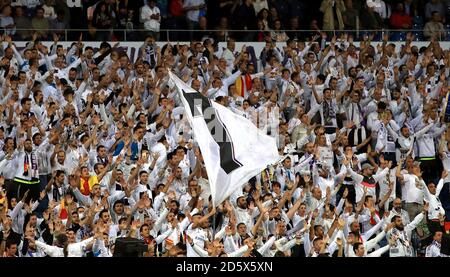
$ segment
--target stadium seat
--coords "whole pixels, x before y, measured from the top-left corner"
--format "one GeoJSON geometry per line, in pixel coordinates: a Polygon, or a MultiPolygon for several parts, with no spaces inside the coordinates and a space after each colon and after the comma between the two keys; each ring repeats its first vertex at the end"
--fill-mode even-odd
{"type": "Polygon", "coordinates": [[[423,33],[422,31],[417,31],[413,33],[414,35],[414,41],[422,41],[424,40],[423,33]]]}
{"type": "Polygon", "coordinates": [[[405,41],[406,37],[406,36],[405,32],[395,31],[391,34],[390,39],[390,40],[395,41],[405,41]]]}
{"type": "Polygon", "coordinates": [[[413,26],[416,25],[423,26],[424,24],[423,18],[419,16],[414,16],[413,19],[413,26]]]}

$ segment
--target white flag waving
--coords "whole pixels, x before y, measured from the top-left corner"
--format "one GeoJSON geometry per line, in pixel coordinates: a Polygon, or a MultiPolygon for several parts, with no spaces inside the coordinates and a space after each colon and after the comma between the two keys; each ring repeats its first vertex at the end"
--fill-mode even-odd
{"type": "Polygon", "coordinates": [[[207,172],[210,185],[213,203],[216,207],[234,192],[240,189],[253,177],[259,173],[269,165],[279,161],[280,157],[277,150],[276,140],[260,131],[252,122],[204,96],[190,87],[175,75],[169,72],[169,76],[176,86],[190,123],[202,154],[207,172]]]}

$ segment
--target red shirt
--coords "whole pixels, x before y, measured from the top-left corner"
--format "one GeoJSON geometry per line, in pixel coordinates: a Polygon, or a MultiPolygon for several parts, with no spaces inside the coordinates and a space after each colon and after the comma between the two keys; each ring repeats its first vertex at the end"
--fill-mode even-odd
{"type": "Polygon", "coordinates": [[[409,15],[405,14],[401,14],[396,12],[392,14],[390,18],[390,22],[393,27],[399,29],[405,29],[405,27],[402,26],[406,24],[408,26],[407,28],[411,28],[412,26],[412,19],[409,15]]]}
{"type": "Polygon", "coordinates": [[[175,17],[178,17],[183,15],[183,5],[182,0],[172,0],[170,4],[169,10],[170,8],[170,14],[175,17]]]}

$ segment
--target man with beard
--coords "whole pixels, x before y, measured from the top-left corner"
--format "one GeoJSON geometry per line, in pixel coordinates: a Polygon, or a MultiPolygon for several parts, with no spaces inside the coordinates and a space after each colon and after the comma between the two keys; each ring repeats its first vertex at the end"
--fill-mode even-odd
{"type": "Polygon", "coordinates": [[[15,185],[15,189],[18,189],[18,197],[22,198],[26,191],[30,189],[27,199],[24,200],[27,204],[31,199],[36,200],[39,198],[40,189],[39,170],[38,171],[39,165],[38,158],[33,146],[31,139],[27,138],[25,141],[20,143],[18,149],[19,151],[14,162],[15,164],[16,172],[14,180],[15,185]]]}
{"type": "Polygon", "coordinates": [[[390,125],[386,126],[388,131],[390,135],[393,139],[396,144],[396,160],[404,159],[409,151],[410,152],[416,139],[420,138],[431,129],[434,125],[434,123],[429,123],[423,128],[419,131],[413,134],[412,135],[409,128],[405,125],[401,127],[399,136],[396,131],[394,131],[390,125]]]}
{"type": "Polygon", "coordinates": [[[411,236],[412,232],[420,223],[423,219],[428,209],[428,204],[425,204],[421,213],[416,216],[412,222],[405,226],[400,216],[394,216],[391,220],[392,223],[394,223],[394,228],[387,233],[387,238],[395,240],[395,244],[390,247],[389,253],[390,257],[411,257],[415,256],[415,254],[412,245],[411,236]]]}
{"type": "MultiPolygon", "coordinates": [[[[338,184],[342,182],[347,172],[345,167],[342,167],[340,172],[336,175],[330,174],[330,170],[326,164],[321,165],[320,163],[313,167],[313,183],[321,189],[322,195],[322,199],[326,197],[327,192],[328,188],[332,193],[338,184]]],[[[331,197],[335,198],[333,192],[331,197]]]]}
{"type": "MultiPolygon", "coordinates": [[[[107,197],[106,202],[110,205],[114,204],[116,201],[125,197],[125,193],[122,191],[111,196],[105,191],[105,195],[103,195],[99,184],[94,184],[91,191],[88,195],[85,195],[80,192],[79,186],[80,186],[75,177],[71,176],[69,180],[70,185],[73,193],[79,202],[80,201],[83,205],[90,207],[94,203],[98,204],[102,203],[104,197],[107,197]]],[[[129,195],[126,196],[129,197],[129,195]]]]}
{"type": "Polygon", "coordinates": [[[347,120],[350,120],[353,124],[353,126],[348,134],[348,137],[350,145],[355,146],[365,141],[367,137],[370,137],[370,133],[366,129],[366,122],[364,118],[364,112],[363,108],[361,104],[361,90],[353,90],[350,95],[350,101],[348,101],[346,108],[347,113],[346,116],[347,120]]]}
{"type": "MultiPolygon", "coordinates": [[[[386,234],[389,230],[393,228],[394,224],[390,223],[379,233],[373,238],[369,240],[365,241],[358,240],[354,235],[354,233],[349,233],[349,236],[347,238],[347,243],[349,244],[347,249],[346,256],[351,257],[378,257],[388,251],[390,246],[388,245],[384,247],[377,249],[373,252],[369,254],[367,253],[376,247],[381,240],[385,238],[386,234]]],[[[393,244],[393,240],[389,242],[393,244]]]]}
{"type": "Polygon", "coordinates": [[[178,199],[187,192],[188,186],[187,178],[183,176],[183,172],[181,168],[177,166],[175,170],[173,175],[171,175],[172,179],[171,180],[171,185],[168,189],[174,191],[176,195],[176,199],[178,199]]]}
{"type": "MultiPolygon", "coordinates": [[[[356,220],[351,222],[349,226],[350,228],[350,232],[348,233],[348,237],[351,241],[356,242],[366,243],[384,224],[384,221],[380,219],[378,215],[374,215],[375,219],[377,222],[377,224],[365,232],[364,233],[360,233],[360,222],[356,220]]],[[[349,219],[347,219],[347,223],[345,224],[348,224],[349,219]]],[[[366,250],[370,250],[369,248],[366,250]]]]}
{"type": "Polygon", "coordinates": [[[64,182],[65,180],[65,175],[64,171],[60,170],[56,170],[53,177],[50,180],[45,188],[45,192],[47,193],[48,200],[50,201],[52,200],[57,202],[61,200],[65,194],[65,190],[66,190],[64,182]]]}
{"type": "Polygon", "coordinates": [[[190,207],[197,197],[201,195],[201,190],[198,184],[197,180],[191,179],[188,183],[188,191],[180,197],[179,202],[180,206],[180,210],[184,210],[190,207]]]}
{"type": "MultiPolygon", "coordinates": [[[[304,244],[305,252],[308,257],[317,257],[322,254],[326,256],[330,256],[334,253],[338,246],[336,242],[338,238],[342,240],[343,230],[345,225],[345,221],[341,219],[338,225],[339,225],[337,234],[333,237],[331,241],[329,236],[322,233],[322,235],[316,237],[312,240],[307,239],[307,234],[305,234],[304,240],[305,246],[304,244]]],[[[310,228],[310,239],[311,237],[311,232],[312,228],[310,228]]],[[[316,227],[315,229],[319,230],[316,227]]],[[[315,227],[318,225],[314,226],[315,227]]]]}
{"type": "Polygon", "coordinates": [[[303,155],[299,160],[298,164],[294,167],[294,172],[299,173],[303,175],[307,173],[312,171],[314,163],[314,154],[315,150],[313,142],[308,142],[303,146],[304,150],[304,154],[303,155]]]}
{"type": "Polygon", "coordinates": [[[237,208],[236,206],[235,211],[236,219],[237,223],[244,223],[247,228],[252,228],[254,223],[254,217],[257,216],[256,212],[256,208],[253,210],[248,209],[248,204],[246,198],[243,196],[241,196],[237,198],[236,202],[237,208]]]}
{"type": "Polygon", "coordinates": [[[402,218],[402,222],[405,224],[409,224],[410,223],[410,219],[407,211],[403,209],[402,208],[402,203],[401,199],[397,197],[397,198],[394,199],[393,203],[393,207],[389,215],[388,220],[390,220],[395,216],[399,216],[402,218]]]}

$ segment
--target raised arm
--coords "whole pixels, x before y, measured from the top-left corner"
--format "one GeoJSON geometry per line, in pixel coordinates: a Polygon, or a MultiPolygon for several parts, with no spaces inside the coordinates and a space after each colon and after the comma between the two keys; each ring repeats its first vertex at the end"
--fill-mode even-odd
{"type": "Polygon", "coordinates": [[[271,248],[275,241],[276,237],[274,236],[273,236],[268,240],[257,250],[260,254],[264,256],[265,252],[271,248]]]}
{"type": "Polygon", "coordinates": [[[93,203],[92,199],[88,196],[83,195],[79,190],[78,188],[79,184],[77,184],[77,182],[76,177],[69,177],[70,186],[71,186],[73,194],[74,194],[78,201],[89,207],[93,203]]]}
{"type": "Polygon", "coordinates": [[[445,170],[444,169],[441,175],[441,178],[438,183],[436,187],[436,197],[439,197],[440,194],[444,185],[444,182],[448,175],[448,172],[445,170]]]}
{"type": "Polygon", "coordinates": [[[417,215],[412,222],[405,226],[405,231],[408,232],[409,232],[415,229],[420,223],[424,218],[427,211],[428,211],[429,205],[427,202],[423,207],[423,208],[422,212],[417,215]]]}
{"type": "MultiPolygon", "coordinates": [[[[294,204],[289,210],[286,214],[289,219],[291,220],[295,214],[295,213],[299,208],[302,203],[303,197],[299,197],[294,204]]],[[[304,193],[302,190],[302,194],[304,195],[304,193]]]]}
{"type": "Polygon", "coordinates": [[[398,164],[396,170],[396,176],[399,180],[401,185],[404,185],[404,176],[401,172],[402,167],[405,160],[403,159],[401,159],[398,164]]]}
{"type": "Polygon", "coordinates": [[[365,233],[363,235],[362,233],[362,237],[364,238],[364,241],[368,240],[373,235],[383,226],[384,222],[384,220],[379,219],[379,218],[378,215],[376,215],[374,216],[380,220],[379,221],[379,222],[365,233]]]}
{"type": "Polygon", "coordinates": [[[387,245],[386,245],[367,255],[367,257],[381,257],[381,255],[388,251],[390,249],[391,245],[389,244],[387,245]]]}
{"type": "Polygon", "coordinates": [[[228,88],[228,86],[234,83],[239,76],[241,76],[242,72],[239,70],[237,71],[233,74],[230,76],[226,78],[222,81],[224,87],[228,88]]]}
{"type": "MultiPolygon", "coordinates": [[[[188,216],[186,216],[180,224],[179,222],[180,226],[179,224],[180,228],[180,230],[183,231],[187,228],[190,222],[190,220],[188,216]]],[[[190,212],[195,214],[196,213],[200,211],[196,208],[194,209],[190,212]]]]}
{"type": "Polygon", "coordinates": [[[256,225],[255,223],[251,230],[252,235],[255,236],[257,235],[257,231],[259,228],[260,227],[265,215],[265,213],[267,210],[262,206],[260,202],[259,202],[258,206],[260,213],[260,214],[257,220],[256,225]]]}
{"type": "Polygon", "coordinates": [[[45,243],[36,240],[35,243],[38,248],[51,257],[58,257],[62,249],[58,247],[54,246],[48,245],[45,243]]]}
{"type": "Polygon", "coordinates": [[[417,132],[413,135],[415,138],[419,138],[423,136],[425,134],[436,124],[433,123],[431,123],[429,124],[417,132]]]}
{"type": "Polygon", "coordinates": [[[389,172],[389,169],[391,165],[392,167],[392,163],[390,160],[388,166],[381,171],[377,173],[372,176],[374,178],[375,182],[377,182],[382,179],[386,177],[386,176],[389,172]]]}
{"type": "Polygon", "coordinates": [[[364,177],[361,175],[355,172],[349,164],[349,161],[345,158],[344,157],[343,163],[347,168],[347,173],[349,173],[356,184],[360,184],[363,180],[364,177]]]}
{"type": "Polygon", "coordinates": [[[209,213],[204,216],[199,220],[198,225],[194,223],[192,227],[193,228],[198,228],[196,227],[200,226],[210,218],[208,217],[214,216],[216,212],[216,210],[214,206],[213,207],[209,213]]]}

